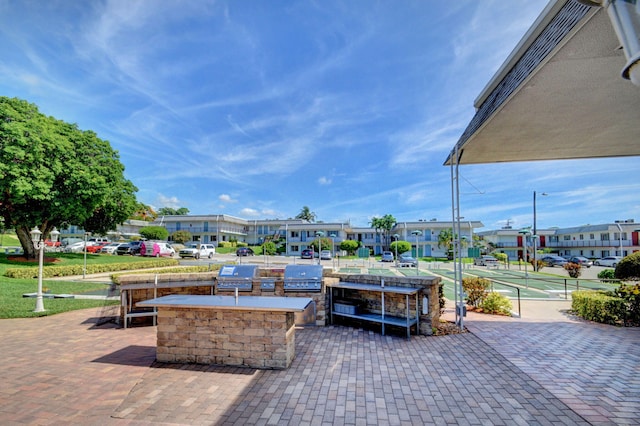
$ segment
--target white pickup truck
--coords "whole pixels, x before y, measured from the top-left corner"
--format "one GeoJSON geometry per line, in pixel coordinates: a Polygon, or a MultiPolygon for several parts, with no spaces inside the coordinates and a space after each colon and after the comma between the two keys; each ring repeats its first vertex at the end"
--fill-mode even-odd
{"type": "Polygon", "coordinates": [[[212,244],[193,242],[188,244],[182,249],[178,253],[180,258],[191,257],[196,259],[205,258],[205,257],[211,259],[215,253],[215,246],[212,244]]]}

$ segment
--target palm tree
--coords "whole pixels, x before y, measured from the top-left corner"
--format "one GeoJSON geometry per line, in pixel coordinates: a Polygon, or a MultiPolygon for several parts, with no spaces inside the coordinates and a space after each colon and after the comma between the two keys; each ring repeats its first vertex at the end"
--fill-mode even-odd
{"type": "Polygon", "coordinates": [[[391,231],[395,226],[397,224],[397,220],[391,214],[387,214],[381,218],[373,217],[370,223],[372,228],[376,229],[376,233],[382,231],[383,237],[382,245],[384,250],[389,248],[390,242],[390,235],[391,231]]]}
{"type": "Polygon", "coordinates": [[[300,219],[304,220],[308,222],[315,222],[316,218],[316,214],[313,212],[311,212],[308,206],[303,206],[303,207],[299,214],[295,216],[296,219],[300,219]]]}

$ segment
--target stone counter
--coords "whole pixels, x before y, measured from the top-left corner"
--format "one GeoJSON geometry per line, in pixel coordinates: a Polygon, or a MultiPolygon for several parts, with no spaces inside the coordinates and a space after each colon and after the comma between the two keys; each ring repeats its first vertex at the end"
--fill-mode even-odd
{"type": "Polygon", "coordinates": [[[138,303],[139,307],[154,307],[158,309],[157,358],[158,362],[209,364],[243,366],[264,369],[281,369],[288,368],[295,357],[295,337],[294,312],[303,312],[312,301],[308,298],[289,297],[231,296],[193,296],[175,295],[162,297],[138,303]]]}

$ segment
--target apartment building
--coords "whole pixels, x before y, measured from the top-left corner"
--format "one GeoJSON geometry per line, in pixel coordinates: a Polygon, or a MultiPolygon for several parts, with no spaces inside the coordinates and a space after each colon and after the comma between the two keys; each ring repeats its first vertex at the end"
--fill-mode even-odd
{"type": "MultiPolygon", "coordinates": [[[[185,230],[190,232],[194,241],[216,244],[234,239],[254,246],[275,239],[284,240],[287,255],[298,255],[320,236],[332,240],[332,251],[337,252],[342,241],[347,240],[355,240],[361,242],[362,246],[369,248],[378,255],[396,239],[412,242],[412,252],[421,256],[446,256],[446,247],[438,247],[438,235],[443,230],[452,228],[452,222],[428,221],[402,222],[397,224],[390,234],[391,241],[387,241],[384,235],[369,227],[354,227],[348,222],[337,222],[333,223],[317,222],[312,223],[297,219],[288,219],[248,220],[227,215],[179,215],[175,216],[165,216],[156,220],[153,225],[164,226],[170,234],[179,230],[185,230]]],[[[480,221],[468,221],[461,224],[461,236],[469,241],[473,239],[474,229],[484,227],[480,221]]]]}
{"type": "Polygon", "coordinates": [[[562,228],[538,229],[536,238],[527,230],[514,229],[510,227],[494,230],[478,232],[477,234],[486,245],[488,251],[495,251],[505,253],[512,259],[524,258],[525,247],[530,257],[533,252],[534,243],[539,251],[556,253],[563,257],[580,256],[591,258],[599,258],[609,256],[624,256],[640,250],[639,236],[640,232],[640,225],[633,219],[626,220],[617,220],[612,223],[590,225],[562,228]]]}

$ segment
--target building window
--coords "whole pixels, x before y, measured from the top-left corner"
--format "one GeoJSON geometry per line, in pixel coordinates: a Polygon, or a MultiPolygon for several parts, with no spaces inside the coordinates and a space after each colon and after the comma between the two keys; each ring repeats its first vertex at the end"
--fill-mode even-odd
{"type": "Polygon", "coordinates": [[[579,234],[579,240],[584,240],[584,238],[583,234],[579,234]]]}
{"type": "Polygon", "coordinates": [[[291,251],[294,252],[299,252],[300,250],[299,251],[299,246],[297,245],[292,245],[291,247],[291,251]]]}
{"type": "Polygon", "coordinates": [[[565,241],[571,240],[571,236],[569,235],[564,235],[563,238],[565,241]]]}
{"type": "Polygon", "coordinates": [[[603,241],[609,241],[610,238],[609,233],[601,233],[600,236],[600,240],[603,241]]]}
{"type": "Polygon", "coordinates": [[[590,239],[593,240],[595,239],[595,235],[594,234],[590,234],[590,239]]]}
{"type": "MultiPolygon", "coordinates": [[[[299,232],[297,231],[291,231],[291,238],[299,238],[299,232]]],[[[296,251],[298,250],[293,250],[296,251]]]]}

